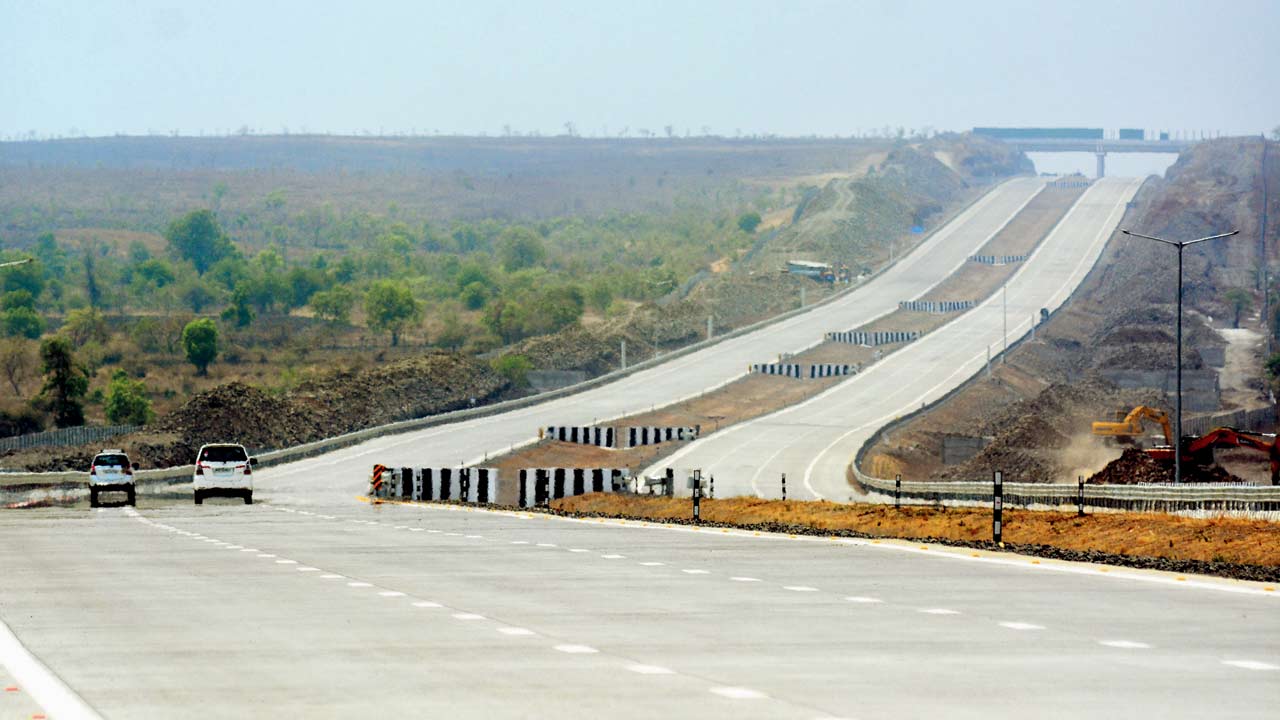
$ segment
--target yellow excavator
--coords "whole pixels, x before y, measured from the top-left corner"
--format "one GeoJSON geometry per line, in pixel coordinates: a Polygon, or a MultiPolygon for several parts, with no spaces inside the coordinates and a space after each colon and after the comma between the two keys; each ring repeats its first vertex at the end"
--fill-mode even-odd
{"type": "Polygon", "coordinates": [[[1169,447],[1173,446],[1173,431],[1167,414],[1162,411],[1143,405],[1135,407],[1126,415],[1123,411],[1117,412],[1117,421],[1096,421],[1092,423],[1092,434],[1105,437],[1113,437],[1118,443],[1135,444],[1144,434],[1143,418],[1159,423],[1165,439],[1164,445],[1169,447]]]}

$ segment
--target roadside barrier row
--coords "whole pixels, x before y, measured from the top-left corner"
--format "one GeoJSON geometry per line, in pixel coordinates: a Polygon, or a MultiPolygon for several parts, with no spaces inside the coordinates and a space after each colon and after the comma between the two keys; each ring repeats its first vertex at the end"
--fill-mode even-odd
{"type": "Polygon", "coordinates": [[[370,484],[369,496],[374,498],[431,501],[455,501],[478,503],[493,503],[497,501],[498,485],[498,470],[489,468],[390,468],[375,464],[370,484]]]}
{"type": "Polygon", "coordinates": [[[519,471],[519,507],[530,507],[544,505],[551,500],[595,492],[614,492],[626,488],[628,472],[624,469],[612,468],[526,468],[519,471]]]}
{"type": "Polygon", "coordinates": [[[970,256],[969,261],[981,264],[1000,266],[1025,262],[1029,256],[1025,254],[1019,255],[976,255],[970,256]]]}
{"type": "Polygon", "coordinates": [[[697,439],[700,433],[700,425],[696,426],[643,426],[622,428],[587,426],[549,426],[539,430],[539,439],[550,439],[562,442],[595,446],[612,449],[618,448],[625,430],[625,447],[630,448],[672,441],[685,441],[697,439]]]}
{"type": "Polygon", "coordinates": [[[971,309],[975,306],[974,300],[948,301],[935,301],[914,300],[910,301],[900,301],[899,308],[903,310],[933,313],[946,313],[963,311],[971,309]]]}
{"type": "Polygon", "coordinates": [[[893,344],[917,340],[922,334],[917,331],[847,331],[843,332],[827,332],[825,338],[829,341],[872,347],[887,344],[893,344]]]}
{"type": "Polygon", "coordinates": [[[700,425],[693,426],[643,426],[626,428],[627,434],[627,447],[631,448],[672,441],[689,441],[697,439],[700,433],[700,425]]]}
{"type": "Polygon", "coordinates": [[[610,448],[617,448],[615,427],[575,426],[549,426],[539,431],[539,437],[564,442],[610,448]]]}
{"type": "Polygon", "coordinates": [[[825,377],[844,376],[855,374],[856,370],[854,366],[849,364],[821,363],[817,363],[809,366],[809,378],[813,379],[825,377]]]}
{"type": "Polygon", "coordinates": [[[749,365],[749,372],[755,374],[792,377],[798,379],[802,377],[800,365],[795,363],[762,363],[749,365]]]}

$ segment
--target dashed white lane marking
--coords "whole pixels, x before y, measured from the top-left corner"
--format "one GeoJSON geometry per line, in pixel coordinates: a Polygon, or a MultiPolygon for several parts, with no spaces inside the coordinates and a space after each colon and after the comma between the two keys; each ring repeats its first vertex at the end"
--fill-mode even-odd
{"type": "Polygon", "coordinates": [[[259,558],[273,558],[277,557],[275,554],[263,553],[256,556],[259,558]]]}
{"type": "Polygon", "coordinates": [[[463,534],[459,533],[453,532],[448,532],[443,534],[447,535],[445,536],[459,537],[463,534]]]}
{"type": "Polygon", "coordinates": [[[426,529],[422,528],[410,528],[411,533],[412,532],[422,532],[426,529]]]}
{"type": "Polygon", "coordinates": [[[260,551],[258,549],[248,548],[244,548],[239,551],[249,553],[256,553],[260,551]]]}
{"type": "Polygon", "coordinates": [[[337,574],[327,573],[319,576],[322,579],[339,579],[344,576],[337,574]]]}
{"type": "Polygon", "coordinates": [[[0,621],[0,664],[7,668],[13,678],[47,714],[60,720],[101,720],[101,716],[97,713],[38,659],[28,651],[4,623],[0,621]]]}
{"type": "Polygon", "coordinates": [[[394,529],[400,530],[404,530],[408,529],[408,526],[400,525],[398,525],[393,528],[394,529]]]}
{"type": "Polygon", "coordinates": [[[640,664],[633,664],[626,666],[626,670],[640,674],[649,675],[665,675],[674,674],[673,670],[660,666],[640,664]]]}
{"type": "Polygon", "coordinates": [[[1248,660],[1224,660],[1221,664],[1256,671],[1271,671],[1280,670],[1280,666],[1258,661],[1248,660]]]}
{"type": "Polygon", "coordinates": [[[503,634],[511,636],[530,636],[535,635],[534,631],[525,628],[517,627],[500,627],[497,631],[503,634]]]}
{"type": "Polygon", "coordinates": [[[553,548],[558,546],[553,543],[537,543],[536,546],[540,547],[553,548]]]}
{"type": "Polygon", "coordinates": [[[522,540],[519,540],[515,541],[511,541],[510,544],[517,545],[527,545],[530,543],[527,541],[522,540]]]}
{"type": "Polygon", "coordinates": [[[479,535],[465,535],[464,537],[467,539],[483,539],[483,536],[479,535]]]}
{"type": "Polygon", "coordinates": [[[621,559],[625,558],[625,555],[615,554],[605,554],[600,556],[604,559],[621,559]]]}
{"type": "Polygon", "coordinates": [[[653,561],[649,561],[645,562],[638,563],[642,566],[648,567],[652,567],[665,566],[665,563],[661,562],[653,561]]]}
{"type": "Polygon", "coordinates": [[[318,572],[319,570],[318,568],[307,566],[301,566],[295,569],[300,572],[318,572]]]}
{"type": "Polygon", "coordinates": [[[765,694],[758,691],[743,687],[725,686],[718,686],[710,688],[710,692],[727,698],[745,700],[764,699],[768,697],[765,694]]]}
{"type": "Polygon", "coordinates": [[[1098,644],[1109,647],[1125,649],[1148,649],[1151,647],[1149,644],[1135,641],[1121,640],[1101,640],[1098,644]]]}
{"type": "Polygon", "coordinates": [[[412,603],[413,607],[426,608],[437,608],[444,607],[439,603],[428,601],[417,601],[412,603]]]}
{"type": "Polygon", "coordinates": [[[569,548],[567,552],[576,553],[585,553],[590,552],[589,549],[583,548],[569,548]]]}
{"type": "Polygon", "coordinates": [[[1012,621],[1010,622],[1000,622],[999,625],[1006,628],[1023,631],[1037,630],[1041,630],[1045,629],[1044,626],[1023,622],[1012,621]]]}
{"type": "Polygon", "coordinates": [[[703,569],[682,569],[682,572],[688,574],[692,575],[696,575],[709,574],[710,571],[703,569]]]}
{"type": "Polygon", "coordinates": [[[275,564],[288,565],[296,565],[298,561],[289,559],[278,559],[275,564]]]}
{"type": "Polygon", "coordinates": [[[486,618],[482,615],[473,613],[455,613],[451,616],[455,619],[466,621],[482,620],[486,618]]]}
{"type": "Polygon", "coordinates": [[[388,591],[382,591],[377,594],[383,597],[404,597],[406,593],[398,591],[386,590],[388,591]]]}
{"type": "Polygon", "coordinates": [[[734,576],[730,577],[730,581],[741,582],[761,582],[761,580],[757,578],[752,577],[740,576],[734,576]]]}
{"type": "Polygon", "coordinates": [[[599,651],[587,645],[569,644],[554,645],[554,649],[561,652],[572,654],[593,654],[599,651]]]}
{"type": "Polygon", "coordinates": [[[943,608],[928,608],[926,609],[921,609],[918,611],[925,614],[940,615],[956,615],[961,614],[957,611],[943,608]]]}
{"type": "Polygon", "coordinates": [[[883,601],[877,598],[865,596],[848,596],[844,598],[848,602],[866,604],[882,603],[883,601]]]}
{"type": "Polygon", "coordinates": [[[372,587],[371,583],[360,581],[352,581],[347,583],[348,587],[359,588],[363,588],[372,587]]]}
{"type": "Polygon", "coordinates": [[[809,586],[784,586],[784,589],[791,591],[800,592],[816,592],[819,590],[817,588],[809,586]]]}

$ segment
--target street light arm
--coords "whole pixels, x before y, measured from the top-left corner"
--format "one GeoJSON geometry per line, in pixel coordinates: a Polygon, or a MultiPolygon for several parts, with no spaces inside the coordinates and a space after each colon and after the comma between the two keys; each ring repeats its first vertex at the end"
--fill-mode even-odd
{"type": "Polygon", "coordinates": [[[1203,242],[1232,236],[1238,234],[1240,230],[1235,230],[1230,232],[1183,242],[1182,245],[1190,245],[1203,242]]]}
{"type": "Polygon", "coordinates": [[[1156,237],[1133,232],[1121,229],[1121,233],[1127,235],[1155,241],[1174,246],[1180,246],[1180,243],[1156,237]]]}
{"type": "Polygon", "coordinates": [[[20,265],[32,262],[34,260],[29,257],[20,260],[8,262],[0,263],[0,268],[20,265]]]}

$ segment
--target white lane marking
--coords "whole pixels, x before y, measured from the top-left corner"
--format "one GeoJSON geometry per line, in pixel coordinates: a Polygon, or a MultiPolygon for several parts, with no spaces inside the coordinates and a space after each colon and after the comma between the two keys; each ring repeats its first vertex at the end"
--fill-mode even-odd
{"type": "Polygon", "coordinates": [[[263,553],[256,556],[259,558],[268,558],[266,559],[278,557],[275,554],[263,553]]]}
{"type": "Polygon", "coordinates": [[[784,586],[784,589],[791,591],[800,592],[817,592],[819,589],[809,586],[784,586]]]}
{"type": "Polygon", "coordinates": [[[343,578],[343,575],[328,573],[318,576],[322,579],[339,579],[343,578]]]}
{"type": "Polygon", "coordinates": [[[1006,628],[1023,631],[1034,630],[1041,630],[1045,629],[1044,626],[1023,622],[1012,621],[1010,622],[1000,622],[999,625],[1006,628]]]}
{"type": "Polygon", "coordinates": [[[1280,666],[1258,661],[1248,660],[1223,660],[1222,664],[1255,671],[1269,671],[1280,670],[1280,666]]]}
{"type": "Polygon", "coordinates": [[[557,545],[553,543],[537,543],[536,547],[543,547],[552,548],[557,547],[557,545]]]}
{"type": "Polygon", "coordinates": [[[424,608],[437,608],[444,607],[439,603],[428,601],[418,601],[411,604],[415,607],[424,608]]]}
{"type": "Polygon", "coordinates": [[[625,555],[615,554],[605,554],[600,556],[604,559],[621,559],[625,558],[625,555]]]}
{"type": "Polygon", "coordinates": [[[627,670],[640,674],[649,675],[665,675],[674,674],[673,670],[660,666],[640,664],[626,665],[627,670]]]}
{"type": "Polygon", "coordinates": [[[408,526],[400,525],[396,525],[393,529],[399,530],[403,530],[408,529],[408,526]]]}
{"type": "Polygon", "coordinates": [[[405,597],[405,592],[387,590],[379,592],[379,596],[386,597],[405,597]]]}
{"type": "Polygon", "coordinates": [[[447,535],[445,536],[459,537],[463,534],[459,533],[453,532],[448,532],[443,534],[447,535]]]}
{"type": "Polygon", "coordinates": [[[751,700],[768,698],[765,694],[758,691],[743,687],[723,686],[710,687],[710,692],[730,699],[751,700]]]}
{"type": "Polygon", "coordinates": [[[245,548],[241,550],[241,552],[252,553],[256,553],[260,551],[257,549],[249,548],[245,548]]]}
{"type": "Polygon", "coordinates": [[[225,549],[232,550],[242,550],[244,546],[236,545],[228,545],[225,549]]]}
{"type": "Polygon", "coordinates": [[[940,615],[956,615],[961,614],[957,611],[943,608],[929,608],[927,609],[921,609],[918,611],[925,614],[940,615]]]}
{"type": "Polygon", "coordinates": [[[638,563],[642,566],[648,567],[652,567],[665,566],[665,563],[661,562],[653,561],[649,561],[645,562],[638,563]]]}
{"type": "Polygon", "coordinates": [[[576,553],[586,553],[590,551],[584,548],[569,548],[567,552],[576,553]]]}
{"type": "Polygon", "coordinates": [[[435,529],[427,529],[428,534],[440,534],[442,531],[435,529]]]}
{"type": "Polygon", "coordinates": [[[331,515],[319,515],[316,517],[324,518],[322,519],[332,520],[336,519],[336,517],[331,515]]]}
{"type": "Polygon", "coordinates": [[[510,544],[517,545],[528,545],[529,543],[528,541],[518,540],[516,541],[511,541],[510,544]]]}
{"type": "Polygon", "coordinates": [[[0,662],[14,679],[47,714],[60,720],[101,720],[101,716],[97,713],[26,648],[4,623],[0,621],[0,662]]]}
{"type": "Polygon", "coordinates": [[[363,588],[372,587],[371,583],[360,581],[352,581],[347,583],[348,587],[359,588],[363,588]]]}
{"type": "Polygon", "coordinates": [[[423,532],[425,528],[410,528],[411,533],[412,532],[423,532]]]}
{"type": "Polygon", "coordinates": [[[319,570],[318,568],[307,566],[301,566],[296,569],[300,572],[318,572],[319,570]]]}
{"type": "Polygon", "coordinates": [[[865,596],[846,596],[844,599],[849,602],[856,603],[867,604],[882,603],[883,601],[877,598],[865,596]]]}
{"type": "Polygon", "coordinates": [[[1124,640],[1100,640],[1099,644],[1110,647],[1125,649],[1148,649],[1151,647],[1149,644],[1141,642],[1124,640]]]}
{"type": "Polygon", "coordinates": [[[554,646],[554,649],[561,652],[572,654],[594,654],[599,651],[589,646],[574,644],[561,644],[554,646]]]}
{"type": "Polygon", "coordinates": [[[525,628],[517,627],[502,627],[497,630],[503,634],[511,636],[531,636],[535,634],[533,631],[525,628]]]}
{"type": "Polygon", "coordinates": [[[297,564],[297,560],[285,559],[276,560],[276,564],[287,565],[293,565],[297,564]]]}
{"type": "Polygon", "coordinates": [[[687,574],[696,575],[709,574],[710,571],[703,569],[682,569],[682,572],[687,574]]]}
{"type": "Polygon", "coordinates": [[[464,613],[455,613],[451,616],[455,619],[466,621],[482,620],[486,618],[479,614],[462,612],[464,613]]]}
{"type": "Polygon", "coordinates": [[[733,576],[729,579],[736,582],[743,582],[748,583],[757,582],[761,582],[761,580],[757,578],[744,576],[733,576]]]}
{"type": "Polygon", "coordinates": [[[481,539],[484,537],[480,535],[466,535],[465,538],[470,539],[481,539]]]}

